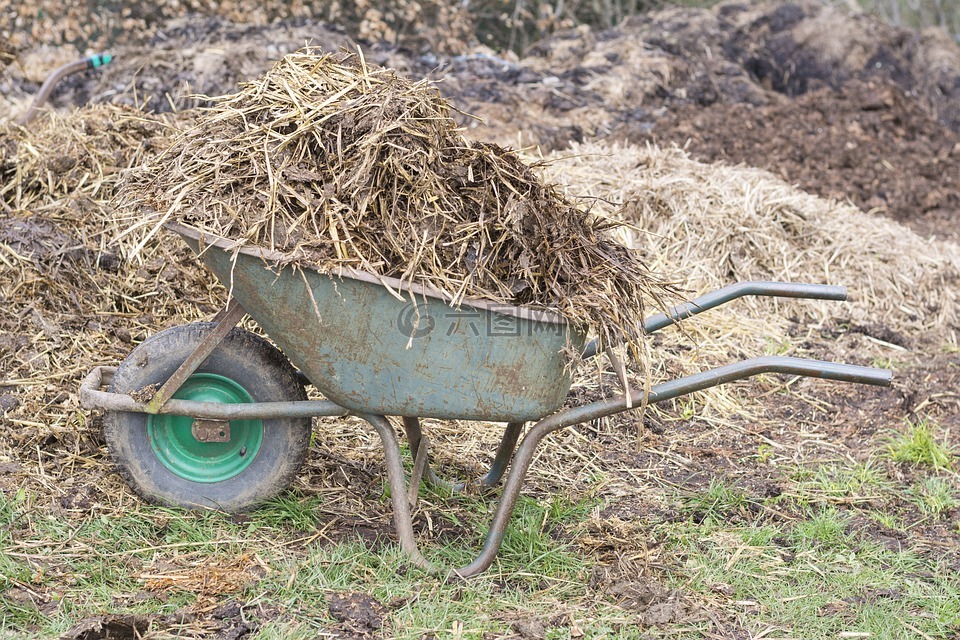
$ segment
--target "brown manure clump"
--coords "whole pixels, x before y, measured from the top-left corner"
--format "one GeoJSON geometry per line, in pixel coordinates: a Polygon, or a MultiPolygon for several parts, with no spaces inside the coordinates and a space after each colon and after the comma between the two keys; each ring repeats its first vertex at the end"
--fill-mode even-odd
{"type": "Polygon", "coordinates": [[[639,360],[642,343],[640,325],[646,305],[657,304],[671,288],[646,267],[638,255],[613,240],[608,233],[620,223],[585,212],[544,181],[511,150],[466,140],[450,116],[451,108],[428,81],[412,82],[389,70],[367,64],[360,53],[325,54],[315,49],[303,49],[284,58],[258,80],[243,84],[236,94],[219,97],[167,151],[125,186],[124,198],[145,203],[154,212],[137,229],[152,236],[161,222],[180,221],[243,245],[283,252],[291,262],[333,273],[342,268],[354,268],[428,287],[457,304],[472,298],[557,311],[573,323],[594,330],[605,344],[626,340],[639,360]]]}

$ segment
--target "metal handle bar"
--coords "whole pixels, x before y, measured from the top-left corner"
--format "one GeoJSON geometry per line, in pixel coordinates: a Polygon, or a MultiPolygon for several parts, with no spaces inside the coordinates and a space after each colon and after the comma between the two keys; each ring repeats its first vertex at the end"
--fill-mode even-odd
{"type": "MultiPolygon", "coordinates": [[[[498,507],[481,551],[474,561],[458,569],[451,570],[451,574],[466,578],[483,572],[492,564],[498,551],[525,477],[539,443],[548,434],[559,429],[612,415],[641,405],[644,399],[651,403],[665,401],[685,394],[763,373],[782,373],[883,386],[888,386],[892,380],[892,372],[888,370],[787,357],[770,356],[750,359],[651,387],[646,399],[643,391],[633,392],[629,404],[625,395],[563,410],[545,418],[532,427],[523,439],[515,454],[498,507]]],[[[403,549],[415,564],[437,574],[441,570],[420,553],[413,532],[410,507],[406,500],[406,489],[400,450],[393,430],[385,417],[363,415],[379,433],[385,447],[388,478],[391,486],[395,524],[403,549]]]]}
{"type": "MultiPolygon", "coordinates": [[[[748,281],[729,285],[672,308],[666,314],[660,313],[647,318],[642,325],[642,333],[649,334],[710,309],[714,308],[734,299],[750,295],[758,296],[815,299],[841,301],[847,299],[847,290],[842,286],[796,283],[756,281],[748,281]]],[[[597,355],[598,340],[594,339],[586,344],[582,352],[582,357],[586,359],[597,355]]]]}

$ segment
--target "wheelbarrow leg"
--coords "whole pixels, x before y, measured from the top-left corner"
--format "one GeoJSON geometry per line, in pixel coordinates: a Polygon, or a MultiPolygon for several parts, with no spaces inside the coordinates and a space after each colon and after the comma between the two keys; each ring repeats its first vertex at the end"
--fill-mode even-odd
{"type": "Polygon", "coordinates": [[[450,482],[437,476],[430,467],[429,460],[421,460],[419,456],[429,456],[428,449],[421,445],[425,443],[419,419],[415,417],[403,417],[404,428],[411,452],[414,457],[415,466],[423,463],[423,477],[431,486],[448,493],[455,493],[463,490],[463,484],[450,482]]]}
{"type": "MultiPolygon", "coordinates": [[[[546,435],[567,425],[549,417],[534,425],[523,438],[514,455],[498,506],[480,553],[473,562],[450,572],[462,578],[467,578],[481,573],[491,566],[501,545],[510,519],[516,507],[517,500],[537,447],[546,435]]],[[[524,423],[510,423],[507,430],[513,437],[515,443],[524,423]]],[[[496,458],[500,460],[504,446],[503,442],[496,458]]],[[[500,476],[503,472],[502,466],[498,471],[500,476]]],[[[489,477],[496,470],[492,468],[489,477]]],[[[503,441],[507,441],[507,433],[503,441]]]]}
{"type": "MultiPolygon", "coordinates": [[[[495,457],[487,473],[478,480],[479,484],[488,487],[495,486],[501,479],[512,457],[525,424],[524,422],[510,422],[506,427],[495,457]]],[[[411,451],[416,457],[421,450],[421,444],[423,436],[419,419],[415,417],[403,417],[404,428],[411,451]]],[[[429,484],[449,493],[456,493],[462,491],[466,486],[462,483],[454,483],[438,477],[426,461],[423,476],[429,484]]]]}
{"type": "Polygon", "coordinates": [[[388,479],[391,491],[392,506],[394,511],[394,523],[403,550],[413,564],[432,573],[438,573],[439,569],[423,557],[418,548],[413,531],[411,511],[399,444],[392,426],[384,415],[365,415],[360,416],[372,425],[379,435],[384,447],[384,453],[388,479]]]}
{"type": "MultiPolygon", "coordinates": [[[[780,373],[884,386],[890,385],[891,372],[887,370],[786,357],[767,356],[755,358],[654,385],[649,391],[636,390],[631,397],[619,396],[596,401],[586,405],[564,409],[537,422],[527,433],[516,450],[500,501],[480,553],[473,562],[458,569],[451,570],[451,574],[465,578],[480,574],[492,564],[502,542],[507,525],[516,505],[520,490],[538,445],[546,435],[556,430],[619,413],[646,402],[655,403],[763,373],[780,373]]],[[[377,430],[383,442],[394,510],[395,525],[403,548],[414,564],[433,573],[439,573],[440,569],[425,559],[418,549],[414,535],[400,451],[396,436],[388,420],[384,416],[362,415],[377,430]]]]}
{"type": "MultiPolygon", "coordinates": [[[[548,418],[535,425],[525,436],[517,449],[494,517],[480,553],[473,562],[460,568],[451,570],[450,574],[465,578],[480,574],[492,564],[502,543],[505,531],[514,510],[524,479],[539,443],[550,432],[567,425],[548,418]]],[[[371,424],[379,434],[384,446],[388,480],[390,486],[395,526],[403,550],[409,557],[413,564],[432,573],[441,573],[441,569],[426,559],[419,550],[413,530],[411,510],[400,448],[395,432],[385,416],[364,414],[360,416],[371,424]]],[[[512,434],[519,434],[523,423],[511,423],[507,430],[512,434]]],[[[501,450],[512,449],[501,442],[501,450]]],[[[498,459],[505,457],[498,452],[498,459]]],[[[504,441],[509,440],[505,434],[504,441]]]]}
{"type": "Polygon", "coordinates": [[[525,424],[524,422],[512,422],[507,424],[497,452],[488,472],[479,481],[483,486],[491,487],[497,484],[502,477],[513,455],[525,424]]]}

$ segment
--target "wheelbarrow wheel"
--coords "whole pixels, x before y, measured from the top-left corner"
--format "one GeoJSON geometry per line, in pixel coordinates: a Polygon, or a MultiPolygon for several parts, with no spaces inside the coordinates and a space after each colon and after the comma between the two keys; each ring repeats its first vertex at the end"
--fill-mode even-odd
{"type": "MultiPolygon", "coordinates": [[[[139,495],[151,502],[190,508],[214,508],[231,512],[247,510],[278,494],[290,484],[306,457],[312,430],[310,418],[290,418],[229,421],[229,428],[198,431],[198,424],[190,417],[109,411],[104,417],[104,435],[111,454],[125,480],[139,495]]],[[[245,330],[234,328],[173,397],[187,400],[230,403],[307,400],[305,389],[289,361],[271,343],[245,330]]],[[[137,346],[116,370],[110,389],[114,393],[132,393],[154,384],[159,389],[216,324],[194,323],[164,330],[137,346]]]]}

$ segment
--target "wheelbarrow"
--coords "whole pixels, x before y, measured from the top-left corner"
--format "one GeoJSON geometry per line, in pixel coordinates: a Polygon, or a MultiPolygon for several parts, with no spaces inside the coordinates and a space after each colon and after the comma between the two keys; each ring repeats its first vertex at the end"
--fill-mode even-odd
{"type": "MultiPolygon", "coordinates": [[[[494,561],[537,446],[549,432],[762,373],[777,373],[875,385],[890,385],[890,370],[788,357],[757,357],[579,406],[563,408],[572,382],[565,352],[578,349],[586,359],[597,355],[598,345],[557,314],[475,299],[453,306],[442,292],[346,268],[330,274],[291,264],[290,256],[259,248],[246,247],[181,224],[166,225],[183,238],[230,292],[230,301],[211,322],[184,325],[162,331],[137,346],[118,367],[96,367],[79,387],[83,407],[104,410],[104,433],[112,456],[130,486],[148,500],[177,506],[245,510],[275,495],[289,484],[307,455],[313,417],[356,415],[370,423],[382,440],[397,536],[412,563],[430,571],[441,571],[421,555],[414,535],[411,513],[421,481],[444,484],[429,468],[426,440],[419,425],[422,417],[507,423],[489,471],[478,481],[485,486],[497,485],[509,469],[499,503],[480,553],[470,564],[451,571],[465,578],[486,570],[494,561]],[[386,416],[401,416],[413,461],[408,484],[396,432],[386,416]],[[247,312],[279,347],[236,326],[247,312]],[[309,400],[304,385],[312,384],[326,400],[309,400]]],[[[847,292],[839,286],[768,282],[744,282],[726,287],[646,319],[643,329],[647,334],[745,295],[844,300],[847,292]]]]}

